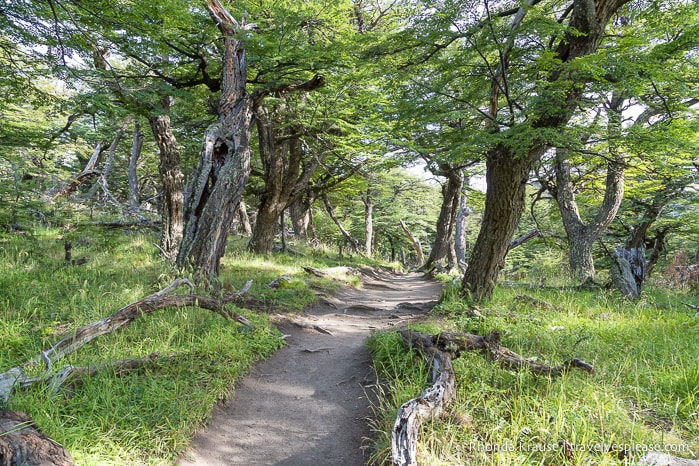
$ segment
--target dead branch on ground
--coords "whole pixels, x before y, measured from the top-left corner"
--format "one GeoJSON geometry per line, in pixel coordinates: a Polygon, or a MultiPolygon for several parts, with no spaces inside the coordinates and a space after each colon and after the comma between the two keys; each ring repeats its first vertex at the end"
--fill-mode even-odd
{"type": "MultiPolygon", "coordinates": [[[[55,363],[63,357],[76,351],[86,344],[99,337],[126,326],[143,316],[164,308],[190,306],[203,308],[219,314],[227,320],[233,320],[252,328],[252,323],[243,316],[230,310],[227,305],[237,301],[251,287],[251,280],[238,292],[219,299],[194,295],[168,295],[182,285],[187,285],[191,291],[195,287],[186,279],[179,279],[163,289],[122,308],[112,315],[84,326],[56,343],[29,361],[0,374],[0,403],[6,403],[14,390],[28,387],[41,383],[46,383],[57,389],[68,380],[73,379],[76,375],[92,373],[97,369],[68,367],[54,373],[53,368],[55,363]],[[30,368],[40,367],[45,365],[45,371],[36,375],[30,375],[30,368]]],[[[117,367],[122,370],[128,367],[134,368],[138,367],[137,361],[145,363],[150,361],[149,357],[133,360],[128,360],[96,367],[117,367]]]]}
{"type": "Polygon", "coordinates": [[[496,361],[513,370],[528,369],[538,375],[559,376],[574,366],[590,373],[594,373],[593,366],[575,357],[559,366],[550,366],[527,359],[500,344],[500,336],[497,331],[485,336],[463,333],[444,332],[434,335],[407,329],[397,331],[408,346],[417,348],[425,357],[431,367],[431,386],[424,390],[420,396],[405,403],[399,409],[392,433],[392,452],[394,465],[413,466],[418,464],[416,457],[419,427],[425,419],[439,416],[445,407],[455,396],[455,377],[451,359],[457,357],[463,352],[478,350],[484,352],[491,360],[496,361]]]}

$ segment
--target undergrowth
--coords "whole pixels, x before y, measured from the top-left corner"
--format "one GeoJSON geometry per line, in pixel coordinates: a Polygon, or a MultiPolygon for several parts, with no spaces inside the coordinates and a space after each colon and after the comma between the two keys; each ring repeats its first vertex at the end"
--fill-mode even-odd
{"type": "MultiPolygon", "coordinates": [[[[327,267],[337,263],[310,249],[304,257],[281,254],[266,258],[244,252],[244,240],[232,241],[223,262],[219,285],[226,291],[238,290],[250,279],[254,283],[248,294],[264,304],[264,310],[235,309],[254,323],[254,330],[200,308],[170,308],[142,317],[129,326],[94,341],[57,363],[54,372],[67,364],[88,366],[157,353],[162,357],[154,364],[120,377],[107,368],[74,387],[54,393],[42,385],[16,392],[2,409],[25,411],[32,416],[45,434],[67,447],[79,465],[170,465],[188,445],[194,432],[207,420],[216,402],[230,395],[231,386],[257,361],[267,357],[283,345],[282,334],[271,325],[267,311],[299,311],[316,299],[312,289],[332,290],[338,283],[304,273],[300,266],[327,267]],[[269,282],[285,273],[292,280],[275,290],[266,286],[269,282]]],[[[61,228],[41,226],[0,236],[0,373],[26,361],[79,327],[110,315],[122,307],[166,286],[182,275],[158,255],[156,234],[105,229],[85,222],[61,228]],[[82,265],[71,265],[64,262],[64,242],[72,241],[72,259],[86,258],[82,265]]],[[[350,276],[339,279],[356,280],[350,276]]]]}
{"type": "MultiPolygon", "coordinates": [[[[422,325],[423,332],[456,331],[484,335],[494,330],[500,331],[503,345],[520,354],[555,366],[575,356],[595,365],[595,375],[573,370],[557,378],[537,376],[528,371],[515,372],[498,366],[479,353],[467,353],[454,361],[458,396],[442,417],[425,423],[420,432],[418,464],[437,465],[631,465],[651,449],[682,457],[699,456],[699,319],[684,303],[698,304],[697,296],[670,293],[657,289],[647,289],[639,303],[626,300],[613,291],[571,291],[499,287],[486,308],[480,308],[477,318],[451,285],[428,322],[422,325]]],[[[375,366],[382,381],[375,424],[376,446],[372,461],[376,464],[390,463],[390,433],[399,405],[420,394],[428,384],[426,363],[413,351],[406,348],[396,332],[377,332],[369,339],[375,366]]]]}

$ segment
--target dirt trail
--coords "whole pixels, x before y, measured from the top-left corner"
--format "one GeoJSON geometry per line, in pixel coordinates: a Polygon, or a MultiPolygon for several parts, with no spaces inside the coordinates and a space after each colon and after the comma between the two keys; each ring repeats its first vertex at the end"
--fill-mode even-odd
{"type": "Polygon", "coordinates": [[[374,375],[365,341],[372,330],[402,324],[427,312],[435,303],[441,289],[439,284],[419,274],[397,275],[383,270],[363,269],[361,278],[364,284],[360,291],[347,287],[330,297],[325,297],[301,318],[326,330],[332,335],[287,324],[280,329],[288,336],[287,346],[265,361],[255,366],[247,377],[239,383],[231,399],[217,407],[209,426],[198,433],[194,440],[194,447],[179,460],[178,465],[273,465],[280,466],[303,465],[365,465],[368,454],[364,451],[370,435],[367,420],[371,415],[367,396],[374,382],[374,375]]]}

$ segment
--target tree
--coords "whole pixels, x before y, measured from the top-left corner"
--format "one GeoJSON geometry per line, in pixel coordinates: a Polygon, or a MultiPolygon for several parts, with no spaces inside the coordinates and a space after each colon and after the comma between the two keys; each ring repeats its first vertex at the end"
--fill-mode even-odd
{"type": "Polygon", "coordinates": [[[569,263],[574,276],[583,281],[595,279],[595,270],[592,249],[594,243],[613,220],[622,201],[624,190],[624,156],[618,149],[618,140],[621,130],[623,97],[614,94],[605,106],[608,119],[608,151],[606,155],[606,178],[604,186],[604,197],[592,219],[587,224],[582,220],[576,200],[574,183],[572,179],[569,152],[563,148],[556,148],[554,167],[556,186],[548,185],[549,190],[557,201],[569,244],[569,263]]]}
{"type": "Polygon", "coordinates": [[[402,69],[430,64],[428,71],[410,79],[405,87],[425,89],[424,95],[440,95],[452,102],[448,120],[461,128],[462,149],[469,152],[480,147],[486,162],[486,180],[488,188],[482,226],[472,252],[462,285],[463,293],[480,300],[491,295],[510,242],[525,206],[527,181],[533,165],[562,136],[561,132],[576,110],[588,83],[597,79],[593,55],[606,38],[608,24],[615,14],[629,0],[572,0],[559,15],[549,2],[530,1],[514,7],[508,2],[485,3],[476,8],[479,2],[441,2],[439,7],[421,4],[420,21],[406,21],[406,26],[376,52],[391,58],[402,69]]]}
{"type": "Polygon", "coordinates": [[[634,140],[643,134],[655,133],[653,126],[664,126],[665,120],[687,118],[686,109],[696,102],[686,85],[694,72],[686,66],[688,55],[696,44],[694,40],[677,40],[683,30],[693,27],[691,15],[681,15],[682,19],[661,20],[666,14],[659,13],[637,17],[634,12],[623,19],[627,26],[634,26],[634,38],[621,37],[606,46],[596,65],[605,72],[604,78],[591,83],[580,104],[580,109],[566,131],[572,135],[582,134],[581,139],[591,143],[577,144],[572,139],[569,147],[557,148],[554,165],[556,184],[542,180],[558,202],[568,239],[571,271],[581,280],[594,279],[595,271],[592,252],[593,244],[612,222],[622,201],[624,190],[624,172],[638,165],[643,165],[658,157],[650,154],[649,147],[635,144],[634,140]],[[602,188],[593,183],[586,187],[585,179],[600,172],[592,161],[590,155],[600,155],[606,168],[606,179],[602,188]],[[591,218],[589,222],[583,222],[576,201],[576,192],[585,196],[586,210],[591,218]],[[593,212],[595,190],[603,190],[604,196],[593,212]],[[580,174],[574,182],[572,175],[573,168],[580,174]],[[598,120],[606,118],[607,124],[599,127],[598,120]],[[662,73],[657,69],[660,61],[663,65],[662,73]]]}
{"type": "MultiPolygon", "coordinates": [[[[462,286],[463,292],[478,300],[487,298],[491,296],[510,241],[514,233],[525,205],[526,183],[533,165],[545,152],[551,137],[550,131],[563,127],[572,116],[577,101],[581,98],[585,83],[591,79],[577,69],[578,60],[595,52],[603,38],[609,20],[628,0],[574,0],[572,6],[568,27],[557,46],[547,58],[553,58],[558,64],[547,74],[546,81],[540,85],[530,102],[531,113],[525,122],[512,124],[501,132],[501,141],[487,152],[486,163],[486,181],[488,186],[483,222],[464,276],[462,286]],[[527,134],[522,134],[524,130],[532,130],[527,134]]],[[[490,116],[495,120],[498,116],[497,107],[508,76],[509,61],[511,50],[505,49],[492,79],[490,116]]],[[[521,15],[527,10],[522,6],[517,14],[521,15]]],[[[516,33],[518,26],[515,22],[512,34],[516,33]]],[[[515,44],[513,36],[507,44],[515,44]]]]}
{"type": "Polygon", "coordinates": [[[223,36],[223,63],[221,83],[221,93],[218,105],[218,121],[207,129],[199,162],[189,186],[190,192],[185,211],[186,224],[183,238],[177,258],[177,266],[192,266],[201,280],[208,284],[218,275],[220,259],[224,256],[229,227],[237,210],[250,169],[250,141],[254,102],[263,96],[247,93],[247,53],[244,40],[246,30],[250,28],[245,18],[238,23],[218,0],[208,0],[206,7],[223,36]]]}
{"type": "Polygon", "coordinates": [[[457,258],[454,239],[454,232],[456,228],[456,221],[460,206],[461,195],[464,182],[463,167],[445,163],[440,163],[437,170],[432,167],[432,173],[438,176],[446,177],[446,181],[442,186],[442,203],[439,216],[437,220],[435,237],[430,254],[422,268],[428,270],[445,261],[455,267],[457,266],[457,258]]]}

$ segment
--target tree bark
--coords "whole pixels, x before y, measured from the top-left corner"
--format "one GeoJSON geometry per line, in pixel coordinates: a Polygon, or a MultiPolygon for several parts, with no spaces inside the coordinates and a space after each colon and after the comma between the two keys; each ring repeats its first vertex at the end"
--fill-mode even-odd
{"type": "Polygon", "coordinates": [[[646,269],[645,248],[642,246],[628,250],[620,246],[616,250],[613,258],[614,263],[610,270],[612,281],[621,294],[632,299],[638,299],[641,293],[643,281],[645,277],[646,269]]]}
{"type": "Polygon", "coordinates": [[[526,183],[533,163],[530,159],[539,157],[543,149],[537,149],[531,157],[515,157],[511,149],[500,145],[489,152],[486,164],[486,206],[479,235],[473,248],[462,283],[462,291],[476,300],[488,299],[492,294],[498,275],[504,264],[504,260],[511,240],[515,232],[525,206],[526,198],[526,183]]]}
{"type": "Polygon", "coordinates": [[[139,209],[139,190],[137,174],[137,163],[142,151],[144,135],[138,121],[136,121],[134,127],[132,148],[129,160],[128,173],[129,192],[128,199],[128,209],[133,214],[137,213],[139,209]]]}
{"type": "Polygon", "coordinates": [[[218,0],[208,0],[206,7],[223,36],[224,48],[221,93],[218,106],[218,121],[207,129],[198,165],[192,177],[184,216],[186,224],[176,263],[179,267],[192,266],[198,280],[209,286],[219,272],[219,263],[224,254],[230,225],[238,207],[250,170],[250,138],[251,134],[253,98],[246,90],[247,72],[246,50],[239,33],[246,28],[245,22],[238,23],[218,0]]]}
{"type": "Polygon", "coordinates": [[[449,260],[452,255],[450,252],[453,245],[453,237],[454,227],[459,207],[459,201],[463,184],[463,173],[461,167],[454,167],[448,164],[440,164],[439,174],[446,177],[447,181],[442,187],[442,194],[443,198],[439,216],[437,222],[435,240],[428,258],[422,267],[423,269],[428,270],[437,265],[449,260]]]}
{"type": "Polygon", "coordinates": [[[257,219],[249,245],[250,250],[257,253],[268,254],[272,252],[276,228],[280,217],[287,208],[303,196],[310,188],[311,178],[323,159],[323,155],[319,154],[315,157],[308,157],[301,140],[303,129],[297,125],[282,125],[282,118],[293,118],[293,115],[283,114],[287,109],[284,93],[292,91],[303,91],[308,92],[324,86],[324,77],[317,75],[307,82],[277,88],[274,93],[283,103],[273,108],[271,117],[268,110],[258,103],[253,108],[255,119],[258,130],[260,153],[263,169],[263,178],[265,189],[261,196],[257,219]]]}
{"type": "Polygon", "coordinates": [[[167,259],[172,261],[176,258],[183,235],[184,227],[184,196],[183,191],[184,177],[181,170],[179,150],[176,139],[172,131],[170,118],[168,114],[171,102],[170,97],[164,97],[161,102],[163,113],[155,115],[151,114],[148,119],[154,137],[159,150],[160,158],[159,169],[162,185],[161,216],[162,229],[160,241],[160,248],[167,259]]]}
{"type": "Polygon", "coordinates": [[[0,465],[5,466],[74,466],[74,461],[69,452],[62,446],[42,433],[31,417],[22,412],[12,411],[0,411],[0,465]]]}
{"type": "Polygon", "coordinates": [[[108,186],[108,180],[113,170],[115,162],[117,148],[126,131],[127,127],[131,121],[131,117],[130,117],[124,121],[124,122],[117,132],[113,141],[110,146],[108,150],[108,155],[106,164],[104,170],[102,171],[102,175],[104,179],[104,185],[106,189],[108,186]]]}
{"type": "Polygon", "coordinates": [[[100,141],[96,146],[90,158],[81,172],[69,185],[61,190],[52,197],[52,202],[63,197],[67,197],[73,194],[88,180],[101,175],[101,173],[95,169],[97,162],[102,151],[102,144],[100,141]]]}
{"type": "Polygon", "coordinates": [[[407,226],[403,220],[400,220],[400,224],[403,230],[406,234],[413,245],[417,257],[418,263],[418,267],[422,267],[425,261],[423,252],[421,244],[418,238],[414,236],[407,226]]]}
{"type": "Polygon", "coordinates": [[[247,212],[247,208],[244,202],[241,200],[239,204],[238,212],[239,222],[245,236],[252,236],[252,229],[249,217],[247,212]]]}
{"type": "Polygon", "coordinates": [[[344,227],[336,215],[333,207],[330,203],[326,193],[322,193],[322,198],[327,212],[330,217],[336,225],[345,239],[352,247],[355,253],[359,253],[359,244],[344,227]]]}
{"type": "MultiPolygon", "coordinates": [[[[462,271],[465,270],[466,264],[467,238],[467,219],[471,212],[471,210],[468,204],[468,196],[464,190],[460,195],[459,208],[455,224],[454,245],[457,264],[462,271]]],[[[468,179],[464,178],[464,185],[468,185],[468,179]]]]}
{"type": "MultiPolygon", "coordinates": [[[[525,143],[517,146],[500,143],[487,152],[486,159],[486,175],[487,187],[485,211],[481,228],[462,283],[462,292],[477,300],[483,300],[491,297],[510,242],[523,211],[525,203],[525,189],[530,170],[547,148],[547,141],[536,134],[525,143]]],[[[562,64],[548,76],[548,84],[542,85],[534,99],[532,107],[531,127],[536,130],[562,128],[573,114],[584,89],[583,83],[585,78],[576,74],[566,66],[568,62],[591,53],[597,49],[609,19],[621,6],[631,0],[575,0],[568,29],[555,53],[562,64]]],[[[521,131],[520,125],[516,124],[509,129],[504,130],[504,134],[521,131]]]]}
{"type": "Polygon", "coordinates": [[[309,190],[304,196],[300,197],[289,206],[289,211],[294,234],[296,237],[307,239],[309,229],[312,229],[313,219],[312,210],[316,199],[317,193],[313,190],[309,190]]]}

